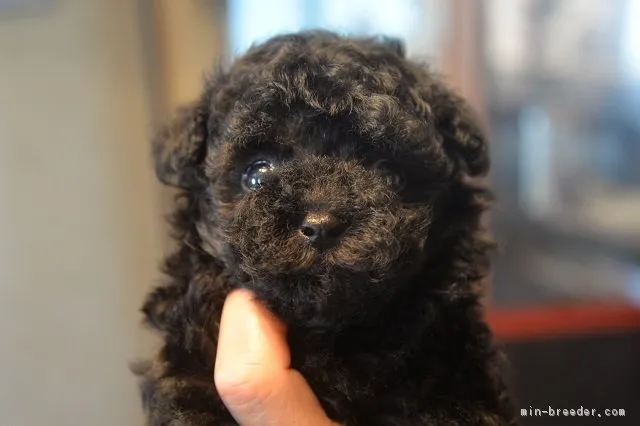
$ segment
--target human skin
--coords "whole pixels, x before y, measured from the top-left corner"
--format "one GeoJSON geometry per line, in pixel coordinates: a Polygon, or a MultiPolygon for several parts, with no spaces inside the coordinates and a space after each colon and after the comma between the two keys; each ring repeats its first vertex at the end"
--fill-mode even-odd
{"type": "Polygon", "coordinates": [[[214,375],[215,385],[223,401],[238,423],[243,426],[268,426],[272,425],[291,426],[337,426],[326,415],[318,400],[301,374],[290,367],[290,353],[286,338],[286,325],[256,300],[249,290],[236,290],[227,297],[222,313],[214,375]]]}

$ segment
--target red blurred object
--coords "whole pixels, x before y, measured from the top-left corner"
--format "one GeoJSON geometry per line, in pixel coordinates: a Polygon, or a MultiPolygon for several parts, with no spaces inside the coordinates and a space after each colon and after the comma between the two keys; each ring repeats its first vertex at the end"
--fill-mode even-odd
{"type": "Polygon", "coordinates": [[[565,337],[575,335],[589,335],[640,330],[640,307],[626,304],[589,303],[585,304],[507,308],[490,308],[487,313],[487,319],[498,340],[505,342],[535,340],[553,337],[565,337]]]}

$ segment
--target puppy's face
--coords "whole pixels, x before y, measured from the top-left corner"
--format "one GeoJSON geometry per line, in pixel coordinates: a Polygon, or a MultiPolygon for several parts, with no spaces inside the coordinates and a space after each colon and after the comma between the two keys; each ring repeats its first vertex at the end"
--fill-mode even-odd
{"type": "Polygon", "coordinates": [[[340,121],[295,110],[292,117],[282,116],[283,124],[270,134],[274,141],[257,140],[243,145],[223,140],[219,149],[209,156],[209,198],[217,200],[205,209],[206,219],[200,225],[216,253],[229,253],[247,278],[245,285],[255,291],[280,315],[291,321],[309,323],[352,319],[371,312],[378,300],[390,297],[419,261],[433,215],[431,198],[434,187],[429,188],[424,166],[429,162],[428,156],[418,158],[408,152],[394,152],[388,147],[376,147],[368,141],[346,131],[340,121]]]}
{"type": "Polygon", "coordinates": [[[397,44],[347,40],[323,33],[277,38],[251,51],[213,84],[197,105],[189,109],[156,142],[159,175],[164,181],[199,194],[199,218],[195,224],[204,249],[236,273],[239,284],[254,291],[268,306],[289,323],[311,326],[340,326],[364,321],[406,286],[422,268],[440,233],[434,226],[443,216],[441,197],[450,190],[462,166],[469,173],[477,164],[450,154],[451,123],[445,123],[433,112],[439,101],[442,112],[455,113],[453,131],[463,126],[465,138],[477,136],[462,118],[458,100],[405,59],[397,44]],[[181,137],[188,139],[186,143],[175,143],[181,137]],[[431,93],[433,102],[424,98],[431,93]]]}

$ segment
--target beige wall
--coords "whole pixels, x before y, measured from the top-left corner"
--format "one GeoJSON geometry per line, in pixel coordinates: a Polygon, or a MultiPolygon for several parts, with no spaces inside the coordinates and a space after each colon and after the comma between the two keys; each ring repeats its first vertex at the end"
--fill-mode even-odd
{"type": "Polygon", "coordinates": [[[136,382],[128,371],[127,363],[151,345],[149,335],[138,326],[140,318],[137,311],[144,294],[154,278],[162,234],[158,218],[157,191],[148,162],[149,109],[136,0],[93,1],[79,0],[57,0],[49,12],[27,16],[5,16],[0,9],[0,424],[10,426],[57,425],[73,426],[142,425],[136,382]]]}

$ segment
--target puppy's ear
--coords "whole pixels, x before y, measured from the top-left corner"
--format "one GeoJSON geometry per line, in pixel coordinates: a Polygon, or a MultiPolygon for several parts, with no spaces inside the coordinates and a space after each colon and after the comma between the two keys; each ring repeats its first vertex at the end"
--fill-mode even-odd
{"type": "Polygon", "coordinates": [[[161,128],[152,141],[156,173],[159,180],[167,185],[182,188],[190,188],[198,184],[201,179],[201,166],[206,153],[206,143],[209,133],[207,124],[210,108],[209,104],[210,94],[206,93],[197,101],[180,108],[168,124],[161,128]]]}
{"type": "Polygon", "coordinates": [[[432,112],[435,117],[436,126],[443,138],[444,148],[448,155],[455,159],[459,166],[463,168],[470,176],[484,176],[489,171],[490,163],[488,144],[478,118],[467,102],[443,85],[438,84],[433,91],[429,104],[432,112]]]}

